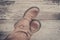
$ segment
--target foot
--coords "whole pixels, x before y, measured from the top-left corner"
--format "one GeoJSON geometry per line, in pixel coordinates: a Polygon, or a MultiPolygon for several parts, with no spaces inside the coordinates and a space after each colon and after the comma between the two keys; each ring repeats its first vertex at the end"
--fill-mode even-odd
{"type": "Polygon", "coordinates": [[[37,32],[37,30],[38,32],[41,27],[41,22],[40,24],[39,20],[33,19],[30,24],[30,31],[33,33],[37,32]]]}
{"type": "Polygon", "coordinates": [[[40,11],[38,7],[32,7],[28,9],[27,8],[26,12],[25,12],[23,17],[29,20],[33,19],[38,15],[39,11],[40,11]]]}
{"type": "Polygon", "coordinates": [[[24,14],[23,18],[17,22],[14,26],[15,28],[11,34],[5,39],[8,40],[18,40],[16,39],[21,40],[29,40],[33,33],[37,32],[40,28],[41,26],[41,24],[38,20],[34,19],[38,14],[39,12],[39,8],[37,7],[32,7],[28,9],[27,10],[24,14]]]}
{"type": "Polygon", "coordinates": [[[31,36],[33,32],[34,33],[37,32],[40,28],[40,22],[36,20],[33,19],[38,15],[39,11],[39,8],[37,7],[32,7],[28,9],[27,10],[24,14],[23,18],[16,23],[15,26],[16,29],[14,30],[19,31],[23,31],[27,33],[28,32],[29,32],[31,36]]]}

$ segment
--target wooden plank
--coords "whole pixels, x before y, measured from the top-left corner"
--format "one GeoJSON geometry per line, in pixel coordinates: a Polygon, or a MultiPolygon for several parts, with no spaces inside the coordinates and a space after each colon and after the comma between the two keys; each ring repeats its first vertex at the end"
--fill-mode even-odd
{"type": "MultiPolygon", "coordinates": [[[[18,21],[17,20],[13,21],[15,20],[6,20],[6,22],[0,24],[0,32],[2,30],[4,31],[7,30],[5,31],[9,31],[13,28],[14,24],[18,21]],[[4,29],[5,30],[3,30],[3,29],[4,29]]],[[[43,27],[43,25],[46,26],[47,25],[48,26],[52,26],[52,27],[56,26],[60,26],[59,23],[60,25],[60,20],[40,20],[42,25],[43,27]]]]}
{"type": "Polygon", "coordinates": [[[22,1],[21,0],[18,2],[18,0],[16,2],[18,2],[18,3],[16,3],[9,6],[7,5],[7,6],[2,6],[0,5],[0,11],[2,12],[0,13],[1,15],[0,15],[0,19],[16,19],[17,20],[17,19],[20,19],[23,16],[24,13],[28,8],[32,7],[32,6],[36,6],[40,8],[40,13],[39,13],[39,17],[37,18],[46,20],[45,19],[50,19],[51,20],[51,19],[54,20],[55,19],[55,20],[59,20],[60,19],[60,11],[59,10],[60,10],[60,6],[57,5],[54,5],[54,4],[53,5],[50,5],[50,4],[44,4],[44,2],[43,1],[40,1],[39,2],[36,0],[35,3],[34,0],[33,1],[32,3],[28,3],[32,1],[28,1],[27,0],[23,2],[23,0],[22,1]],[[20,4],[19,2],[21,2],[20,4]],[[26,2],[25,4],[24,2],[26,2]],[[37,2],[37,3],[36,2],[37,2]],[[41,3],[40,3],[41,2],[41,3]]]}
{"type": "MultiPolygon", "coordinates": [[[[41,28],[36,34],[32,36],[31,40],[56,40],[54,39],[59,40],[60,40],[60,20],[40,20],[41,24],[41,28]],[[38,34],[38,35],[37,36],[37,34],[38,34]]],[[[13,25],[15,24],[11,21],[12,22],[6,22],[2,24],[0,24],[0,32],[3,33],[2,37],[1,35],[0,38],[0,39],[4,39],[7,35],[7,34],[11,33],[9,32],[13,30],[13,25]],[[3,32],[1,32],[1,31],[2,31],[3,32]]],[[[9,21],[9,20],[8,19],[8,21],[9,21]]]]}
{"type": "Polygon", "coordinates": [[[60,21],[56,20],[45,20],[40,23],[42,23],[42,27],[41,28],[37,33],[32,36],[31,40],[60,40],[60,21]],[[37,36],[37,34],[38,34],[38,35],[37,36]]]}

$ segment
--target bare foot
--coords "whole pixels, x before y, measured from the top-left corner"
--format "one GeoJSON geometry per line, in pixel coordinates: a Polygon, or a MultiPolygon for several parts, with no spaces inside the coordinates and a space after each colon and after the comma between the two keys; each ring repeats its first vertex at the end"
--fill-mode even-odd
{"type": "Polygon", "coordinates": [[[39,12],[39,8],[37,7],[32,7],[28,9],[26,10],[28,11],[25,11],[23,18],[17,22],[14,26],[15,28],[11,34],[5,39],[7,40],[30,40],[31,35],[39,30],[41,26],[40,22],[38,20],[34,19],[38,14],[39,12]]]}

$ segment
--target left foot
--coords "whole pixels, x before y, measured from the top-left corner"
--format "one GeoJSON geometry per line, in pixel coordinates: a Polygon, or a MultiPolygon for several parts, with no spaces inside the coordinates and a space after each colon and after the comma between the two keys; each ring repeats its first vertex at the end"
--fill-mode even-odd
{"type": "Polygon", "coordinates": [[[38,20],[34,19],[33,19],[30,24],[30,30],[33,34],[34,33],[38,31],[39,31],[40,27],[41,29],[41,24],[38,20]]]}

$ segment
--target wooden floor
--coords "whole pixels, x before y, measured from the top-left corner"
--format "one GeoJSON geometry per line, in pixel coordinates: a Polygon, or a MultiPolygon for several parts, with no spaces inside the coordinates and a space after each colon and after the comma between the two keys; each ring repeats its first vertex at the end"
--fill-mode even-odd
{"type": "MultiPolygon", "coordinates": [[[[45,0],[47,1],[41,0],[9,0],[7,1],[9,2],[5,2],[8,0],[4,0],[5,1],[1,1],[0,4],[0,40],[2,40],[14,29],[14,25],[20,18],[21,20],[21,18],[26,10],[31,7],[36,6],[40,8],[40,12],[38,16],[37,15],[36,19],[39,19],[41,23],[41,25],[42,25],[40,30],[35,34],[32,36],[31,40],[60,40],[60,5],[57,3],[52,3],[52,1],[49,1],[45,0]],[[38,35],[37,36],[37,34],[38,34],[38,35]]],[[[55,2],[56,2],[56,1],[55,0],[55,2]]]]}

